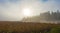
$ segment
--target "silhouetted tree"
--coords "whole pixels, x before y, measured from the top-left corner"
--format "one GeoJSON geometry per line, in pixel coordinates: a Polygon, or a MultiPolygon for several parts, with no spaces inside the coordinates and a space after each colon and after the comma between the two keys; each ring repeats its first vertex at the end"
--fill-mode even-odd
{"type": "Polygon", "coordinates": [[[58,9],[57,12],[51,12],[51,13],[50,15],[50,11],[44,13],[39,16],[43,16],[40,18],[44,17],[42,18],[48,21],[50,20],[53,21],[58,20],[56,21],[60,20],[60,13],[58,9]]]}

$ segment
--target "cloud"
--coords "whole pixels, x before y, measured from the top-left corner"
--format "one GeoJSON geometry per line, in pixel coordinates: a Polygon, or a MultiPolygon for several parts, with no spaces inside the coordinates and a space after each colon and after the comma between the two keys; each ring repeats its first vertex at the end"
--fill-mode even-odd
{"type": "Polygon", "coordinates": [[[14,21],[19,20],[21,20],[23,17],[22,13],[20,12],[22,12],[22,8],[27,7],[29,7],[33,9],[34,11],[32,12],[36,15],[37,13],[37,15],[41,13],[39,12],[50,11],[48,10],[53,11],[57,11],[55,10],[60,9],[60,0],[0,0],[0,20],[16,20],[14,21]]]}
{"type": "Polygon", "coordinates": [[[39,0],[44,3],[49,1],[47,0],[39,0]]]}
{"type": "MultiPolygon", "coordinates": [[[[20,6],[19,3],[13,3],[9,1],[4,3],[4,4],[2,0],[2,3],[0,2],[0,21],[10,21],[11,20],[11,21],[14,20],[17,21],[17,20],[21,20],[22,17],[22,14],[21,14],[21,9],[20,9],[20,6]]],[[[0,0],[1,1],[1,0],[0,0]]],[[[7,1],[7,0],[6,1],[7,1]]]]}

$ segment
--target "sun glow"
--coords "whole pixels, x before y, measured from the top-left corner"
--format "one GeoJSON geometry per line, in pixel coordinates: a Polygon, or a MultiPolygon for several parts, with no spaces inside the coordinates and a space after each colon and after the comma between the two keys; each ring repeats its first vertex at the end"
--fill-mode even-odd
{"type": "Polygon", "coordinates": [[[31,9],[28,8],[24,8],[23,11],[24,16],[32,16],[32,14],[31,9]]]}

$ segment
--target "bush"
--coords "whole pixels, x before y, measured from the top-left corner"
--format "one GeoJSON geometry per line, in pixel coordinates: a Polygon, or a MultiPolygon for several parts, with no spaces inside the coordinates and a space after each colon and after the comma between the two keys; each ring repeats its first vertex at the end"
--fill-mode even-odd
{"type": "Polygon", "coordinates": [[[51,33],[60,33],[60,27],[55,27],[57,28],[52,28],[50,32],[51,33]]]}

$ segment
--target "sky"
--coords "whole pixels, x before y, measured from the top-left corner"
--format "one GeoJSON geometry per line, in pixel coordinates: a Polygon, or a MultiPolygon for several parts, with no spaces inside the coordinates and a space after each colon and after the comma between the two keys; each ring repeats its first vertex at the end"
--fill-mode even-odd
{"type": "Polygon", "coordinates": [[[24,17],[22,13],[23,8],[31,8],[32,12],[33,10],[33,15],[39,15],[41,13],[48,11],[53,11],[60,10],[60,0],[0,0],[0,21],[19,21],[23,19],[24,17]]]}

